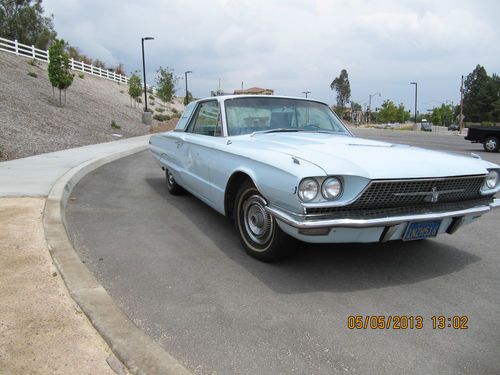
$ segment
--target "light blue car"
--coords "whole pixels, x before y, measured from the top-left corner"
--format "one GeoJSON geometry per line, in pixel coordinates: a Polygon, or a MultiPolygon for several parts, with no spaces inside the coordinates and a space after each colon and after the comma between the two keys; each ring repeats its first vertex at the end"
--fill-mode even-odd
{"type": "Polygon", "coordinates": [[[243,247],[252,256],[264,261],[274,261],[289,254],[298,240],[314,243],[359,243],[418,240],[432,237],[445,232],[450,234],[500,205],[500,200],[492,197],[500,189],[499,166],[472,156],[461,156],[413,147],[357,138],[353,136],[326,104],[313,100],[273,96],[223,96],[199,100],[188,105],[174,131],[153,135],[150,141],[150,150],[165,172],[168,190],[175,195],[186,190],[222,214],[233,218],[243,247]]]}

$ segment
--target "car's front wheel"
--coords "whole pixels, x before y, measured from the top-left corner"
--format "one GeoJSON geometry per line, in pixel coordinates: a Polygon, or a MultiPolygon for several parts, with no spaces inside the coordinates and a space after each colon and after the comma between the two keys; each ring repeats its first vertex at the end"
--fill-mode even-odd
{"type": "Polygon", "coordinates": [[[239,236],[241,242],[247,253],[251,256],[262,261],[269,262],[276,261],[290,255],[296,249],[296,241],[281,230],[276,221],[265,209],[267,202],[253,184],[247,180],[240,188],[237,194],[234,207],[235,211],[235,223],[239,236]]]}
{"type": "Polygon", "coordinates": [[[498,138],[493,136],[491,136],[486,138],[483,144],[483,149],[484,147],[485,151],[492,152],[496,152],[499,150],[500,146],[498,138]]]}
{"type": "Polygon", "coordinates": [[[179,195],[183,194],[185,190],[179,185],[177,183],[172,173],[167,169],[165,169],[165,173],[166,181],[167,188],[170,194],[175,195],[179,195]]]}

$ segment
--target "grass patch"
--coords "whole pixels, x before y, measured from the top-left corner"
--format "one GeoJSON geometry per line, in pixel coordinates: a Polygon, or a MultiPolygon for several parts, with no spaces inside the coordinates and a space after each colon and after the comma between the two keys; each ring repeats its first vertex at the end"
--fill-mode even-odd
{"type": "Polygon", "coordinates": [[[167,121],[171,119],[171,117],[169,115],[165,114],[156,114],[153,116],[153,120],[154,119],[161,122],[167,121]]]}
{"type": "Polygon", "coordinates": [[[36,73],[32,72],[29,72],[28,75],[34,78],[37,78],[38,77],[36,73]]]}
{"type": "Polygon", "coordinates": [[[86,76],[82,73],[79,73],[78,76],[80,79],[84,79],[85,77],[86,76]]]}
{"type": "Polygon", "coordinates": [[[33,59],[28,60],[28,62],[27,63],[32,66],[38,67],[39,65],[38,61],[37,60],[33,58],[33,59]]]}
{"type": "Polygon", "coordinates": [[[114,121],[116,120],[112,120],[111,123],[111,128],[114,129],[121,129],[121,127],[114,121]]]}
{"type": "Polygon", "coordinates": [[[163,108],[158,108],[154,110],[157,112],[162,113],[166,110],[163,108]]]}
{"type": "Polygon", "coordinates": [[[149,95],[149,99],[152,100],[156,99],[155,98],[154,95],[149,95]]]}

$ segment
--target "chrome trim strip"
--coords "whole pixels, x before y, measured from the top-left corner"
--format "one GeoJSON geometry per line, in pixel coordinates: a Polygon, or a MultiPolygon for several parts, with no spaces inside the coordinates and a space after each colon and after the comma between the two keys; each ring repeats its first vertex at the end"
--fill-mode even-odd
{"type": "MultiPolygon", "coordinates": [[[[431,195],[434,193],[431,191],[429,192],[424,192],[404,193],[393,193],[394,196],[426,196],[431,195]]],[[[437,193],[441,194],[458,193],[462,192],[465,190],[463,189],[455,189],[451,190],[437,190],[437,193]]]]}
{"type": "Polygon", "coordinates": [[[438,213],[421,214],[370,219],[336,219],[314,220],[298,220],[293,217],[282,210],[274,207],[266,206],[266,210],[277,219],[293,227],[300,229],[328,227],[337,227],[358,228],[396,225],[405,222],[423,220],[442,219],[452,217],[458,217],[468,215],[481,215],[489,212],[491,209],[500,207],[500,199],[494,199],[494,201],[488,205],[461,210],[438,213]]]}

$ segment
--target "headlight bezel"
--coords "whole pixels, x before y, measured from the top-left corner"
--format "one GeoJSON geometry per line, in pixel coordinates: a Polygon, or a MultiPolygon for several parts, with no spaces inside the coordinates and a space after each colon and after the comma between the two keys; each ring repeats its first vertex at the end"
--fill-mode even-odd
{"type": "Polygon", "coordinates": [[[484,194],[489,194],[498,191],[500,187],[500,173],[498,169],[489,169],[487,175],[485,176],[483,184],[481,188],[481,192],[484,194]],[[487,182],[490,181],[490,176],[495,176],[494,179],[495,183],[491,186],[492,185],[487,182]]]}
{"type": "Polygon", "coordinates": [[[322,197],[328,201],[331,201],[339,199],[342,196],[343,192],[343,182],[341,178],[336,176],[330,176],[326,178],[325,178],[321,185],[321,193],[322,197]],[[330,181],[335,181],[337,182],[339,187],[338,190],[338,194],[334,195],[329,194],[326,190],[326,184],[330,181]]]}
{"type": "Polygon", "coordinates": [[[313,177],[306,177],[301,180],[297,188],[297,195],[300,201],[305,204],[312,203],[324,203],[334,201],[339,199],[343,195],[344,189],[344,182],[341,176],[315,176],[313,177]],[[324,192],[325,183],[334,179],[339,182],[339,193],[335,196],[330,196],[324,192]],[[314,198],[309,199],[304,196],[304,185],[310,181],[314,181],[317,188],[314,198]]]}
{"type": "Polygon", "coordinates": [[[308,203],[313,201],[317,198],[320,191],[320,186],[316,178],[310,177],[308,177],[301,180],[298,186],[298,189],[297,194],[299,198],[302,202],[308,203]],[[314,197],[307,199],[304,195],[304,188],[303,190],[304,185],[309,182],[313,182],[316,187],[316,191],[314,197]]]}

